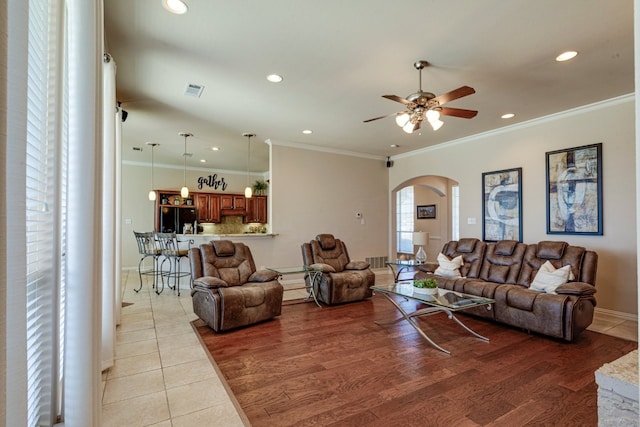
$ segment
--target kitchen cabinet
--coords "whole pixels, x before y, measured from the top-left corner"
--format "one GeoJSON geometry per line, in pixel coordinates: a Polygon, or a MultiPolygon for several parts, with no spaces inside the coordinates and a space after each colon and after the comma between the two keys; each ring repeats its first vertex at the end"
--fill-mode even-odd
{"type": "Polygon", "coordinates": [[[195,196],[195,201],[197,210],[198,220],[199,223],[219,223],[221,219],[220,212],[220,195],[216,194],[198,193],[195,196]]]}
{"type": "Polygon", "coordinates": [[[220,197],[220,206],[222,210],[231,210],[242,211],[246,210],[246,200],[243,195],[227,194],[221,194],[220,197]]]}
{"type": "Polygon", "coordinates": [[[246,201],[244,195],[232,194],[220,194],[220,204],[221,216],[246,216],[246,201]]]}
{"type": "Polygon", "coordinates": [[[267,224],[267,196],[254,196],[246,200],[247,213],[244,219],[244,223],[258,223],[267,224]]]}

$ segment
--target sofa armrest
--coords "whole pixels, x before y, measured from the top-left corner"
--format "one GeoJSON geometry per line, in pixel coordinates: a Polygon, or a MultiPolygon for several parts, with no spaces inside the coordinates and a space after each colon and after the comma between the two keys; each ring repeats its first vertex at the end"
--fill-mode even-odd
{"type": "Polygon", "coordinates": [[[278,273],[274,271],[264,269],[262,270],[258,270],[252,273],[248,280],[250,282],[268,282],[277,279],[278,273]]]}
{"type": "Polygon", "coordinates": [[[216,277],[209,276],[205,276],[193,280],[193,284],[194,288],[196,287],[206,289],[212,289],[216,288],[229,287],[228,283],[221,279],[216,277]]]}
{"type": "Polygon", "coordinates": [[[564,284],[557,287],[555,291],[558,294],[562,294],[583,296],[594,295],[597,291],[594,285],[582,282],[570,282],[564,284]]]}
{"type": "Polygon", "coordinates": [[[439,264],[436,262],[426,262],[423,264],[418,265],[418,270],[424,272],[430,273],[434,273],[437,268],[438,268],[439,264]]]}
{"type": "Polygon", "coordinates": [[[363,261],[352,261],[345,265],[345,270],[365,270],[369,268],[370,267],[370,263],[363,261]]]}
{"type": "Polygon", "coordinates": [[[336,271],[333,267],[327,264],[321,263],[314,263],[309,266],[309,269],[316,271],[321,271],[324,273],[335,273],[336,271]]]}

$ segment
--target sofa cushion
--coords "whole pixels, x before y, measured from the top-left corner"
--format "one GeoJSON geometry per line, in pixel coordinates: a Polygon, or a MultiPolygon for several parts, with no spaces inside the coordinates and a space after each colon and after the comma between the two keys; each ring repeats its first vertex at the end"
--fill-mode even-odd
{"type": "Polygon", "coordinates": [[[336,271],[332,266],[327,264],[321,263],[314,263],[309,266],[310,270],[317,271],[321,271],[324,273],[335,273],[336,271]]]}
{"type": "Polygon", "coordinates": [[[503,240],[496,243],[494,253],[501,256],[511,256],[516,248],[519,242],[514,240],[503,240]]]}
{"type": "Polygon", "coordinates": [[[507,279],[510,270],[510,266],[504,265],[496,265],[494,264],[489,266],[489,272],[487,280],[490,282],[501,283],[505,283],[507,279]]]}
{"type": "Polygon", "coordinates": [[[235,252],[235,247],[232,241],[226,240],[220,240],[218,241],[213,241],[211,242],[214,248],[215,253],[218,257],[233,256],[235,252]]]}
{"type": "Polygon", "coordinates": [[[560,241],[543,241],[538,243],[537,248],[537,257],[541,259],[555,259],[553,260],[561,259],[564,253],[565,249],[568,245],[568,243],[560,241]]]}
{"type": "Polygon", "coordinates": [[[478,239],[472,238],[463,238],[459,240],[457,245],[456,250],[461,253],[472,253],[474,250],[475,246],[478,242],[478,239]]]}
{"type": "Polygon", "coordinates": [[[258,270],[251,275],[248,280],[250,282],[268,282],[277,279],[278,275],[275,271],[263,269],[262,270],[258,270]]]}
{"type": "Polygon", "coordinates": [[[458,256],[450,260],[448,257],[441,253],[440,252],[437,258],[439,266],[435,271],[435,274],[444,277],[452,278],[457,277],[461,277],[459,269],[463,264],[463,260],[462,256],[458,256]]]}
{"type": "Polygon", "coordinates": [[[335,248],[336,246],[336,241],[333,235],[331,234],[320,234],[316,236],[316,240],[319,242],[320,246],[323,250],[331,250],[335,248]]]}
{"type": "Polygon", "coordinates": [[[345,266],[345,270],[364,270],[370,268],[370,263],[369,263],[365,261],[351,261],[345,266]]]}
{"type": "Polygon", "coordinates": [[[228,287],[228,284],[223,280],[219,278],[210,276],[204,276],[193,280],[194,287],[200,287],[209,289],[223,287],[228,287]]]}

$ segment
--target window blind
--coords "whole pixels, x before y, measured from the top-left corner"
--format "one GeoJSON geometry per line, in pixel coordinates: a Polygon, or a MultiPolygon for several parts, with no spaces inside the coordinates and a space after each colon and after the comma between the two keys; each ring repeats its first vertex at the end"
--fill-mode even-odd
{"type": "Polygon", "coordinates": [[[57,397],[59,357],[58,344],[60,280],[63,276],[61,253],[64,231],[60,226],[61,212],[60,198],[62,186],[60,142],[64,131],[60,118],[62,109],[58,103],[60,93],[62,61],[58,51],[59,44],[55,33],[57,20],[49,18],[56,12],[56,1],[30,0],[29,7],[27,90],[26,168],[25,216],[26,226],[26,277],[27,393],[27,426],[54,425],[58,414],[57,397]]]}

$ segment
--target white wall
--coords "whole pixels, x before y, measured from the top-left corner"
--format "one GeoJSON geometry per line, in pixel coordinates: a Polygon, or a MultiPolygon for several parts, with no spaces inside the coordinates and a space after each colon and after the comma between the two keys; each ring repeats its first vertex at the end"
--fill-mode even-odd
{"type": "Polygon", "coordinates": [[[460,236],[482,238],[482,208],[481,173],[519,167],[523,167],[523,242],[530,243],[546,240],[561,240],[596,251],[599,256],[597,280],[597,307],[624,313],[637,314],[637,282],[636,215],[634,102],[633,97],[624,97],[590,106],[478,136],[445,144],[394,158],[395,164],[390,170],[389,188],[394,188],[405,181],[417,176],[434,175],[446,176],[458,182],[460,187],[460,236]],[[603,236],[546,235],[545,153],[553,150],[580,146],[599,142],[603,142],[603,236]],[[468,224],[467,218],[476,218],[476,225],[468,224]]]}
{"type": "MultiPolygon", "coordinates": [[[[241,239],[251,247],[256,266],[284,267],[302,265],[301,245],[321,233],[331,233],[346,243],[352,260],[361,260],[370,256],[386,256],[388,249],[388,202],[387,169],[382,159],[363,158],[345,154],[321,152],[303,148],[291,148],[272,141],[271,152],[272,173],[269,191],[269,223],[270,231],[279,235],[272,238],[241,239]],[[357,211],[363,214],[362,220],[356,218],[357,211]]],[[[150,183],[150,170],[147,166],[124,164],[123,169],[123,225],[122,238],[123,268],[136,267],[139,259],[133,231],[147,231],[153,228],[154,204],[147,199],[150,183]]],[[[160,167],[156,165],[155,188],[179,190],[182,185],[183,169],[160,167]]],[[[236,186],[230,185],[226,192],[242,193],[247,179],[243,175],[236,178],[236,186]]],[[[189,189],[196,191],[192,185],[203,172],[187,170],[187,178],[189,189]]],[[[233,180],[229,174],[222,174],[229,180],[233,180]]]]}

